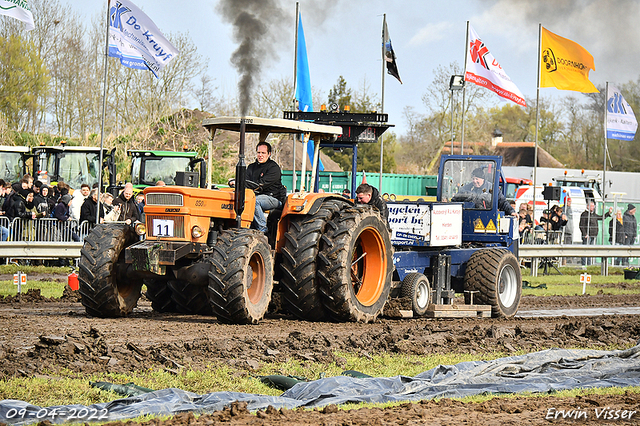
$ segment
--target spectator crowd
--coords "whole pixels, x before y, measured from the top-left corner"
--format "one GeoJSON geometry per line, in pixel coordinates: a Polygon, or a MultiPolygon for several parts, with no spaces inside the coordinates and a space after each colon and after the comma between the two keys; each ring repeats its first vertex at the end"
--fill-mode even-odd
{"type": "MultiPolygon", "coordinates": [[[[34,178],[27,173],[19,182],[13,183],[0,179],[0,215],[8,218],[0,223],[0,241],[15,240],[33,240],[33,230],[38,219],[43,218],[56,219],[51,221],[55,224],[55,235],[50,235],[49,240],[67,240],[67,238],[61,239],[61,235],[68,235],[71,241],[81,241],[81,228],[87,230],[99,223],[122,221],[130,224],[141,220],[144,197],[140,206],[133,196],[133,184],[127,183],[119,196],[115,198],[111,193],[101,193],[99,203],[97,183],[92,189],[88,184],[83,184],[75,190],[62,181],[51,187],[39,180],[34,182],[34,178]],[[23,225],[18,227],[19,231],[13,232],[14,219],[22,219],[23,225]]],[[[52,234],[51,229],[47,231],[52,234]]]]}

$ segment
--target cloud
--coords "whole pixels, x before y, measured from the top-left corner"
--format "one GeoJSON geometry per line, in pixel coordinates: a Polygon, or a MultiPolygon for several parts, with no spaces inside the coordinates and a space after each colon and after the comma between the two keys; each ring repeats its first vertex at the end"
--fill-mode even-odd
{"type": "Polygon", "coordinates": [[[440,22],[435,24],[431,23],[420,29],[417,34],[413,36],[409,42],[409,44],[415,46],[424,45],[441,40],[446,36],[448,31],[452,28],[452,23],[444,21],[446,22],[440,22]]]}

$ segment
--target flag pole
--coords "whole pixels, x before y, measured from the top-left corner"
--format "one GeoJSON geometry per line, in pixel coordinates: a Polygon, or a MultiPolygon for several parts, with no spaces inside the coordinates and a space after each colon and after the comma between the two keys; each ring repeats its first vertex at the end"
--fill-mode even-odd
{"type": "Polygon", "coordinates": [[[96,224],[99,224],[101,203],[100,199],[102,182],[103,155],[104,139],[104,133],[106,110],[107,83],[108,69],[109,38],[109,26],[110,0],[107,0],[106,23],[107,24],[106,31],[105,45],[104,66],[103,91],[102,113],[101,122],[101,133],[100,144],[98,176],[98,198],[97,205],[96,224]]]}
{"type": "MultiPolygon", "coordinates": [[[[607,106],[608,98],[608,80],[605,86],[604,118],[604,141],[603,164],[602,194],[603,206],[602,214],[604,218],[606,196],[606,164],[608,144],[607,131],[608,110],[607,106]]],[[[613,235],[611,236],[612,244],[615,245],[616,243],[615,232],[615,228],[617,224],[616,222],[615,211],[612,219],[613,223],[613,235]]],[[[604,236],[605,229],[604,220],[601,221],[602,233],[601,231],[602,239],[602,245],[605,241],[604,236]]]]}
{"type": "MultiPolygon", "coordinates": [[[[294,54],[294,68],[293,81],[294,79],[293,92],[294,96],[293,101],[293,105],[292,110],[295,111],[297,110],[296,100],[297,80],[297,64],[298,42],[298,34],[299,12],[299,2],[296,2],[295,25],[295,31],[294,54]]],[[[292,141],[293,147],[292,176],[292,192],[295,192],[297,183],[296,166],[296,141],[297,135],[294,135],[292,141]]]]}
{"type": "Polygon", "coordinates": [[[536,202],[537,171],[538,147],[539,114],[540,81],[541,67],[541,23],[539,23],[539,41],[538,50],[537,83],[536,108],[536,121],[535,134],[534,157],[533,182],[534,189],[533,192],[533,217],[532,219],[535,226],[536,202]]]}
{"type": "MultiPolygon", "coordinates": [[[[381,82],[382,86],[381,105],[381,113],[384,113],[385,84],[385,69],[386,65],[385,52],[385,40],[386,18],[386,12],[383,16],[382,46],[381,53],[382,51],[382,69],[381,82]]],[[[379,187],[379,193],[382,194],[382,184],[383,162],[384,139],[384,135],[380,135],[380,164],[379,187]]]]}
{"type": "MultiPolygon", "coordinates": [[[[463,96],[462,103],[462,109],[461,138],[461,155],[464,155],[464,148],[465,126],[465,110],[466,88],[466,84],[463,84],[462,95],[463,96]]],[[[466,24],[465,51],[464,49],[464,64],[463,75],[467,74],[466,73],[467,61],[467,52],[469,41],[469,21],[467,21],[466,24]]],[[[453,145],[452,147],[452,153],[453,151],[453,145]]]]}

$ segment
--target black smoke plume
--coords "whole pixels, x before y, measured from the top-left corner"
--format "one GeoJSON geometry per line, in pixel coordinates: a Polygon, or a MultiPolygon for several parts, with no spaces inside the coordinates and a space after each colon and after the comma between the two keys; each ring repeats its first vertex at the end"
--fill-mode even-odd
{"type": "Polygon", "coordinates": [[[233,37],[238,46],[231,59],[231,63],[238,71],[240,75],[239,88],[240,113],[244,116],[249,112],[253,90],[260,80],[260,71],[278,58],[278,48],[284,34],[288,34],[286,26],[285,14],[277,0],[221,0],[217,7],[224,19],[233,25],[233,37]]]}

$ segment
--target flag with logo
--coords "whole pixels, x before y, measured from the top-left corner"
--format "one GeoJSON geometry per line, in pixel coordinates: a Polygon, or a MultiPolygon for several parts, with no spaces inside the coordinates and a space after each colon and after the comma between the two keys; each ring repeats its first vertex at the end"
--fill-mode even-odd
{"type": "Polygon", "coordinates": [[[32,31],[35,27],[33,15],[26,0],[0,0],[0,15],[4,15],[12,17],[25,23],[25,27],[26,31],[32,31]]]}
{"type": "Polygon", "coordinates": [[[151,19],[128,0],[110,1],[109,18],[109,56],[119,58],[121,63],[125,66],[136,69],[149,70],[158,78],[158,74],[179,52],[163,35],[151,19]]]}
{"type": "Polygon", "coordinates": [[[568,39],[559,36],[541,27],[541,48],[540,87],[555,87],[561,90],[567,90],[588,93],[599,92],[589,79],[589,70],[595,70],[594,60],[592,55],[580,45],[568,39]]]}
{"type": "Polygon", "coordinates": [[[630,105],[624,98],[622,94],[615,86],[608,84],[606,109],[607,107],[607,138],[612,139],[624,140],[629,141],[634,139],[638,124],[634,113],[630,105]]]}
{"type": "Polygon", "coordinates": [[[386,19],[383,24],[383,36],[384,58],[386,63],[387,73],[394,77],[402,84],[401,78],[400,78],[397,66],[395,53],[393,49],[386,22],[386,19]]]}
{"type": "Polygon", "coordinates": [[[485,87],[500,96],[514,102],[519,105],[526,107],[524,96],[502,68],[498,61],[493,57],[485,43],[480,39],[473,28],[469,25],[469,43],[466,54],[467,55],[465,75],[465,80],[480,86],[485,87]]]}
{"type": "MultiPolygon", "coordinates": [[[[307,55],[306,42],[302,23],[301,14],[299,14],[298,29],[298,39],[296,59],[297,60],[296,69],[296,98],[299,110],[304,112],[313,111],[311,86],[308,59],[307,55]]],[[[312,164],[314,161],[314,142],[310,139],[307,144],[307,152],[312,164]]],[[[318,170],[323,171],[324,167],[320,158],[318,164],[318,170]]]]}

